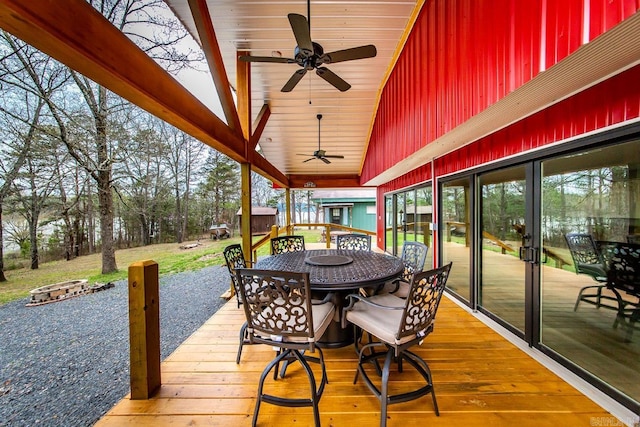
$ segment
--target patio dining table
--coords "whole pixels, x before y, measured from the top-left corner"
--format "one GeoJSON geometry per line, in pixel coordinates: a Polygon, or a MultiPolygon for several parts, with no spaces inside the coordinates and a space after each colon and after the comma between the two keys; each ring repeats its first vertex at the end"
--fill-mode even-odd
{"type": "Polygon", "coordinates": [[[375,288],[402,275],[404,268],[403,260],[387,254],[370,251],[351,251],[332,249],[319,249],[279,254],[263,258],[256,263],[256,268],[285,271],[309,272],[311,291],[320,298],[330,292],[334,294],[333,301],[337,308],[338,318],[334,320],[323,336],[319,341],[319,345],[326,347],[341,347],[353,343],[352,328],[342,329],[340,319],[346,296],[360,288],[375,288]]]}

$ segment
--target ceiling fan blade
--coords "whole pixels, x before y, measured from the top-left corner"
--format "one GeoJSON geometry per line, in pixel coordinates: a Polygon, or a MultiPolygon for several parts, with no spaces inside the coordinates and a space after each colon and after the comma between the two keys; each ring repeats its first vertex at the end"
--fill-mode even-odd
{"type": "Polygon", "coordinates": [[[326,53],[319,58],[319,62],[322,63],[331,64],[346,61],[375,57],[377,54],[376,46],[372,45],[363,46],[347,49],[326,53]]]}
{"type": "Polygon", "coordinates": [[[250,56],[242,55],[244,56],[239,56],[239,60],[246,62],[258,62],[279,63],[296,63],[295,59],[290,58],[274,57],[254,56],[250,56]]]}
{"type": "Polygon", "coordinates": [[[332,163],[327,159],[325,158],[327,157],[320,157],[320,161],[321,159],[324,163],[328,164],[332,163]]]}
{"type": "Polygon", "coordinates": [[[311,158],[304,160],[303,163],[308,162],[312,160],[316,159],[316,157],[311,157],[311,158]]]}
{"type": "Polygon", "coordinates": [[[291,13],[287,15],[298,46],[307,56],[311,55],[314,51],[310,35],[310,31],[308,22],[306,17],[298,14],[291,13]]]}
{"type": "Polygon", "coordinates": [[[351,88],[351,85],[345,81],[337,75],[325,67],[318,67],[315,73],[342,92],[346,91],[351,88]]]}
{"type": "Polygon", "coordinates": [[[322,157],[331,158],[344,159],[344,156],[342,155],[326,155],[322,157]]]}
{"type": "Polygon", "coordinates": [[[283,87],[281,90],[283,92],[291,92],[302,78],[303,78],[307,71],[305,68],[298,70],[293,74],[289,80],[283,87]]]}

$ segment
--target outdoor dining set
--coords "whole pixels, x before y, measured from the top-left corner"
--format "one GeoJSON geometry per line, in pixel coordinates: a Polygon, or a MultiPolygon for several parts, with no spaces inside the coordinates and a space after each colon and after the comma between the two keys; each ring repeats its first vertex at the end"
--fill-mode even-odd
{"type": "Polygon", "coordinates": [[[581,302],[593,305],[597,308],[616,310],[616,317],[613,325],[614,329],[620,326],[625,329],[625,341],[630,342],[634,330],[640,326],[640,242],[637,235],[628,235],[625,242],[595,240],[591,234],[585,233],[569,233],[565,236],[577,273],[591,276],[596,284],[583,287],[579,293],[574,308],[575,312],[581,302]]]}
{"type": "Polygon", "coordinates": [[[420,344],[433,330],[436,313],[452,264],[423,272],[428,247],[420,242],[404,242],[401,258],[372,251],[370,235],[344,234],[336,238],[336,249],[307,250],[303,236],[288,235],[271,239],[271,256],[262,258],[252,265],[245,261],[240,244],[226,246],[224,254],[239,307],[244,310],[246,321],[240,331],[236,363],[241,363],[243,348],[250,344],[266,344],[276,349],[274,357],[264,369],[260,377],[252,426],[256,426],[261,403],[293,407],[312,406],[316,426],[320,425],[319,402],[328,381],[323,351],[352,345],[359,356],[354,370],[354,385],[360,376],[381,403],[380,426],[386,426],[388,405],[413,400],[431,393],[435,415],[439,414],[430,368],[411,348],[420,344]],[[286,377],[288,366],[297,362],[309,378],[310,394],[304,397],[276,396],[266,391],[265,382],[286,377]],[[399,374],[408,364],[421,379],[418,386],[409,391],[404,389],[394,394],[389,382],[390,371],[395,368],[399,374]],[[318,382],[310,364],[319,364],[320,377],[318,382]]]}

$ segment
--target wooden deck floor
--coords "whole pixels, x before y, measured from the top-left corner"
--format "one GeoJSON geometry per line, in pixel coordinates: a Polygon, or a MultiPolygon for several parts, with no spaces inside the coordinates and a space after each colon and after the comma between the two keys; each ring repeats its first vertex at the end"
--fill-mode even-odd
{"type": "MultiPolygon", "coordinates": [[[[434,414],[430,395],[411,402],[389,406],[388,427],[425,425],[434,426],[569,426],[620,425],[613,416],[448,299],[443,297],[435,329],[418,351],[431,367],[440,411],[439,418],[434,414]]],[[[127,396],[96,424],[100,427],[134,425],[139,426],[251,426],[258,376],[273,354],[272,348],[262,345],[245,346],[241,363],[235,363],[239,329],[244,319],[242,311],[236,308],[235,301],[230,301],[162,363],[162,386],[156,397],[143,401],[132,401],[127,396]]],[[[355,352],[352,346],[339,349],[328,349],[324,351],[330,382],[320,403],[322,426],[373,426],[379,424],[379,404],[361,380],[353,384],[356,362],[355,352]]],[[[258,426],[308,426],[313,424],[311,408],[285,408],[263,403],[258,421],[258,426]]],[[[306,378],[296,365],[290,367],[286,377],[275,382],[279,390],[300,395],[307,393],[306,378]]],[[[397,386],[412,382],[411,372],[392,376],[393,383],[397,386]]]]}

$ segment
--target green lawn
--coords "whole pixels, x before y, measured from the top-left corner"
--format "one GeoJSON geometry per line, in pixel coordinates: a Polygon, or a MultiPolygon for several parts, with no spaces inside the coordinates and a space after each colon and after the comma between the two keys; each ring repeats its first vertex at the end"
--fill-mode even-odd
{"type": "MultiPolygon", "coordinates": [[[[37,271],[26,268],[5,271],[7,282],[0,282],[0,305],[11,301],[29,296],[29,291],[42,286],[75,279],[87,279],[92,284],[126,279],[128,266],[136,261],[147,260],[155,260],[159,265],[160,275],[195,270],[212,265],[224,265],[222,251],[228,244],[241,243],[241,237],[232,238],[219,241],[205,239],[199,241],[199,246],[188,249],[183,249],[179,247],[195,243],[191,242],[152,245],[143,247],[116,250],[116,259],[119,271],[108,275],[101,275],[101,254],[94,254],[80,257],[67,261],[63,260],[41,263],[37,271]]],[[[295,234],[304,235],[307,242],[320,242],[321,230],[298,229],[295,234]]],[[[269,244],[262,246],[258,252],[259,256],[269,254],[269,244]]],[[[254,241],[258,240],[263,236],[255,236],[254,241]]]]}

